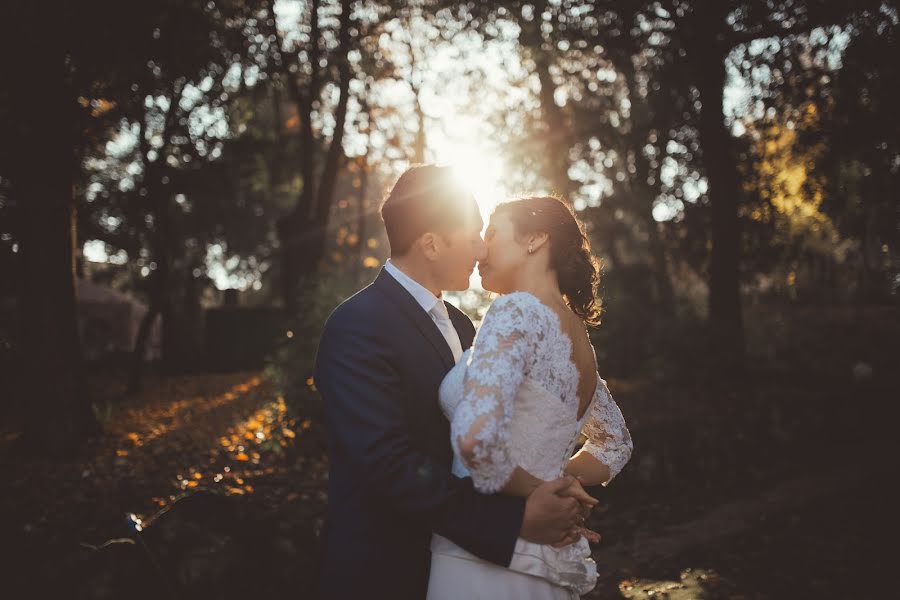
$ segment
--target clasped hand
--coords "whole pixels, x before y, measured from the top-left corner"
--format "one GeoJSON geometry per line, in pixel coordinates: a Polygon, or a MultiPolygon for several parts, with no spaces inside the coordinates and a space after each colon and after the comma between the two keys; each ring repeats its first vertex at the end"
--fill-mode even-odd
{"type": "Polygon", "coordinates": [[[560,548],[575,542],[582,536],[595,543],[600,541],[600,535],[584,526],[585,521],[598,501],[586,493],[578,478],[567,475],[541,484],[528,496],[521,533],[522,538],[535,543],[547,544],[560,548]]]}

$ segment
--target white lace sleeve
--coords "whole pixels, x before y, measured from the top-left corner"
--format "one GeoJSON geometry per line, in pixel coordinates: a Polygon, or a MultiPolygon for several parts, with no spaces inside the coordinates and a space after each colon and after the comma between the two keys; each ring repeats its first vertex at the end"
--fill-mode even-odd
{"type": "Polygon", "coordinates": [[[608,467],[610,472],[610,479],[602,485],[607,485],[622,469],[630,458],[633,448],[633,443],[622,414],[614,400],[604,380],[600,379],[598,383],[597,397],[592,406],[590,415],[583,432],[587,439],[583,449],[608,467]]]}
{"type": "Polygon", "coordinates": [[[475,340],[466,366],[463,388],[463,397],[455,411],[451,425],[451,440],[455,451],[469,469],[476,489],[485,493],[494,493],[505,485],[515,468],[509,454],[510,425],[513,414],[513,402],[518,389],[534,360],[535,348],[542,334],[540,317],[533,303],[538,301],[528,294],[515,293],[497,298],[487,313],[475,340]]]}

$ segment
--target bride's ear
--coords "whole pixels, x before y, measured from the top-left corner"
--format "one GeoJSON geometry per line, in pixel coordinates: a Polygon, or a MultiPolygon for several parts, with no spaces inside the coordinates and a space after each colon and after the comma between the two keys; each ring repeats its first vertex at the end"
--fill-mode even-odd
{"type": "Polygon", "coordinates": [[[549,235],[545,232],[535,232],[537,233],[530,234],[527,239],[527,245],[529,249],[529,253],[537,252],[543,245],[547,243],[549,239],[549,235]]]}

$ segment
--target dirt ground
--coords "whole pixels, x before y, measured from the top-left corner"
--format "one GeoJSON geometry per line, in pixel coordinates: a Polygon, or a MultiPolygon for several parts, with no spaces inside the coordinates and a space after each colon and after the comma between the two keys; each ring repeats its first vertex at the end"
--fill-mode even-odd
{"type": "MultiPolygon", "coordinates": [[[[892,566],[896,526],[894,481],[897,451],[896,416],[900,374],[880,367],[874,377],[859,379],[850,371],[827,373],[756,370],[739,382],[608,379],[634,436],[635,452],[631,462],[609,487],[592,490],[602,501],[589,524],[604,536],[593,553],[602,578],[590,598],[893,598],[892,566]]],[[[323,452],[321,425],[288,405],[261,373],[151,378],[144,394],[127,400],[121,393],[122,380],[106,376],[92,380],[106,434],[77,454],[61,460],[33,459],[13,452],[18,434],[13,426],[0,429],[0,466],[5,476],[0,511],[8,589],[33,589],[34,582],[59,576],[57,565],[85,549],[97,550],[110,540],[137,540],[175,500],[203,489],[243,499],[275,521],[290,518],[317,533],[325,503],[327,459],[323,452]]],[[[308,552],[295,539],[286,541],[287,552],[266,560],[284,562],[270,579],[257,578],[255,590],[296,595],[297,572],[278,579],[308,552]]],[[[82,591],[72,597],[116,597],[82,591]]]]}

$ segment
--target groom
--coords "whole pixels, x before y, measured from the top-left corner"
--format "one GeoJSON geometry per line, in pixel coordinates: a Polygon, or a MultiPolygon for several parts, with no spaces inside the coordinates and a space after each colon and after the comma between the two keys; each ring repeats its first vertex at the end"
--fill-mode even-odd
{"type": "Polygon", "coordinates": [[[574,542],[570,528],[581,521],[577,501],[558,495],[572,481],[567,477],[542,485],[527,499],[477,493],[470,479],[451,475],[452,454],[449,425],[438,404],[438,388],[443,378],[475,338],[474,326],[462,312],[441,299],[441,290],[465,290],[477,260],[483,259],[482,220],[474,197],[458,185],[450,168],[427,165],[410,168],[401,176],[381,208],[392,255],[374,282],[340,305],[326,323],[317,353],[315,380],[324,400],[330,459],[328,512],[326,520],[320,590],[321,598],[356,600],[362,598],[423,599],[427,590],[432,532],[437,532],[478,556],[505,568],[509,563],[518,537],[545,544],[574,542]]]}

